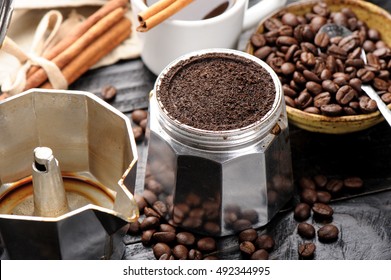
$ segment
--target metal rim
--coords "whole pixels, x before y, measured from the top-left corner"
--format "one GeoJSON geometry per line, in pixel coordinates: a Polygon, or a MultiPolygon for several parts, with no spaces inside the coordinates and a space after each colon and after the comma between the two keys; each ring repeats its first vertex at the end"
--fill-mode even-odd
{"type": "Polygon", "coordinates": [[[2,44],[5,37],[12,14],[13,10],[13,0],[3,0],[0,4],[0,45],[2,44]]]}

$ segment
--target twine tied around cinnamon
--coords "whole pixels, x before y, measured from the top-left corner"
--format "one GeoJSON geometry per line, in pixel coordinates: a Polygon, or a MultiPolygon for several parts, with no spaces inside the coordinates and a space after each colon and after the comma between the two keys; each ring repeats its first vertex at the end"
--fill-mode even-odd
{"type": "Polygon", "coordinates": [[[61,13],[56,10],[51,10],[44,15],[37,27],[31,46],[29,53],[27,53],[23,50],[13,41],[6,36],[0,49],[16,57],[20,63],[20,67],[17,72],[15,79],[11,79],[11,74],[4,82],[1,87],[1,91],[6,93],[11,96],[22,92],[25,88],[27,81],[27,72],[33,64],[34,65],[41,67],[47,75],[48,79],[55,89],[68,89],[68,83],[61,70],[55,63],[43,57],[43,53],[49,48],[52,47],[64,31],[64,27],[72,23],[83,21],[83,17],[74,11],[71,12],[68,18],[64,21],[61,13]]]}

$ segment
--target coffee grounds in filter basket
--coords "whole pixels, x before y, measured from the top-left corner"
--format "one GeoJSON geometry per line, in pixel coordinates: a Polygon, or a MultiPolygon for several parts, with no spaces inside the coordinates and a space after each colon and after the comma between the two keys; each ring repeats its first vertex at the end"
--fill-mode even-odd
{"type": "Polygon", "coordinates": [[[262,119],[272,107],[276,94],[275,87],[271,75],[260,65],[253,61],[232,54],[220,53],[210,53],[192,57],[173,66],[162,79],[157,94],[158,99],[170,117],[184,124],[200,129],[214,131],[221,131],[242,128],[262,119]]]}

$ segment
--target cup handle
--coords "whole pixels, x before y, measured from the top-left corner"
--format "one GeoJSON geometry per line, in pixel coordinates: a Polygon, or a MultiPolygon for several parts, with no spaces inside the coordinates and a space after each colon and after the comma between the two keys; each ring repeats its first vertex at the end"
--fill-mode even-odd
{"type": "Polygon", "coordinates": [[[268,16],[273,12],[279,8],[280,8],[286,4],[286,0],[262,0],[247,10],[244,17],[243,29],[244,31],[249,29],[253,27],[259,23],[264,17],[268,16]]]}

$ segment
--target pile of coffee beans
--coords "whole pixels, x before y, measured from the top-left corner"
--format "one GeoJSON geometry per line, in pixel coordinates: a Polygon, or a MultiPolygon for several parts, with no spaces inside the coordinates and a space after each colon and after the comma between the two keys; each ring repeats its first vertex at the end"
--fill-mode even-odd
{"type": "Polygon", "coordinates": [[[137,142],[142,141],[144,137],[148,119],[148,113],[146,109],[135,109],[131,114],[131,118],[133,122],[132,129],[134,137],[136,141],[137,142]]]}
{"type": "Polygon", "coordinates": [[[238,235],[239,244],[239,248],[241,252],[244,259],[259,260],[265,260],[269,259],[269,254],[275,246],[275,242],[273,238],[269,235],[265,234],[261,234],[259,235],[255,229],[250,228],[242,231],[238,235]]]}
{"type": "MultiPolygon", "coordinates": [[[[356,191],[362,188],[364,184],[362,179],[359,177],[349,177],[344,179],[334,178],[329,178],[322,174],[311,177],[303,177],[299,179],[300,195],[300,202],[296,205],[293,213],[295,220],[299,222],[297,228],[297,232],[304,240],[311,240],[315,238],[317,233],[318,240],[323,243],[330,243],[336,241],[339,235],[339,231],[338,227],[332,224],[332,220],[334,212],[333,208],[328,204],[332,198],[336,196],[345,190],[352,191],[356,191]],[[312,214],[314,222],[319,223],[322,225],[316,233],[314,225],[306,222],[311,216],[312,214]]],[[[310,259],[314,257],[316,246],[313,242],[307,241],[301,244],[300,244],[298,249],[299,257],[303,259],[310,259]]]]}
{"type": "Polygon", "coordinates": [[[337,12],[332,12],[326,3],[320,2],[304,15],[299,16],[289,12],[281,12],[275,17],[265,20],[263,33],[256,33],[252,35],[250,41],[254,49],[254,55],[263,60],[277,73],[283,85],[286,104],[291,107],[299,109],[309,113],[331,116],[352,115],[370,113],[377,110],[377,105],[360,89],[363,83],[372,85],[385,103],[389,104],[391,100],[391,85],[390,81],[391,57],[391,49],[382,41],[380,31],[368,27],[366,23],[358,19],[355,13],[349,8],[344,8],[337,12]],[[349,28],[353,33],[349,36],[344,38],[340,37],[331,38],[325,33],[318,32],[321,27],[328,23],[334,23],[349,28]],[[366,53],[367,64],[361,57],[362,48],[366,53]]]}

